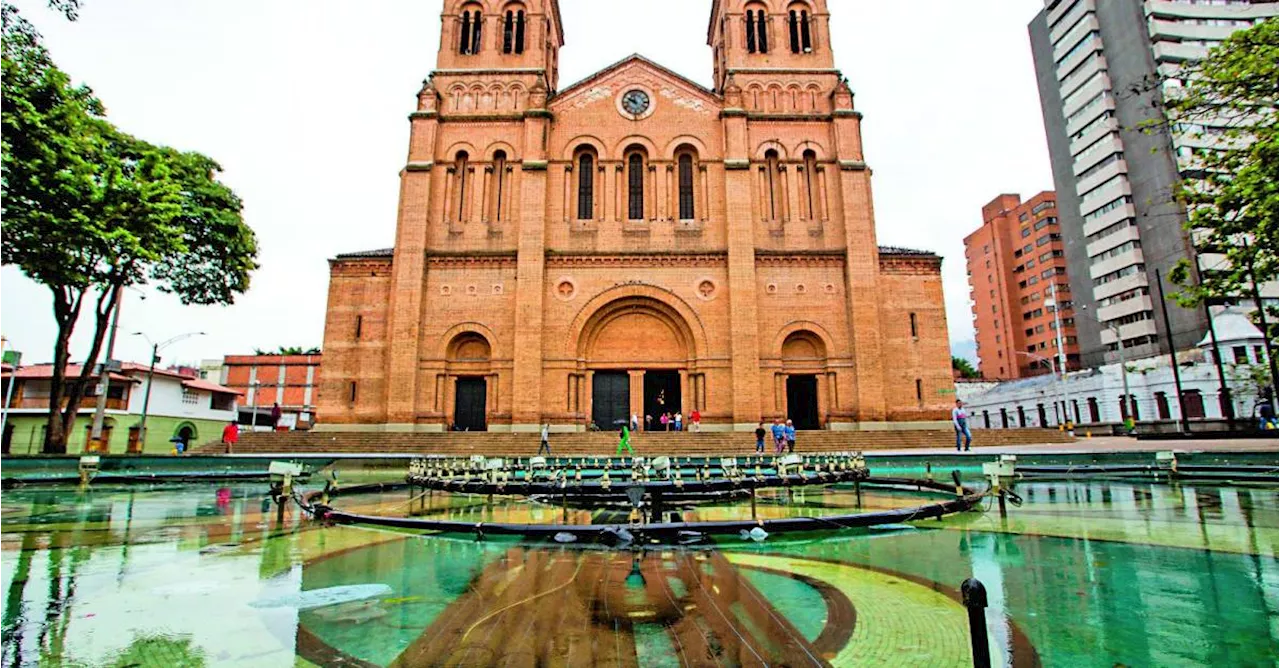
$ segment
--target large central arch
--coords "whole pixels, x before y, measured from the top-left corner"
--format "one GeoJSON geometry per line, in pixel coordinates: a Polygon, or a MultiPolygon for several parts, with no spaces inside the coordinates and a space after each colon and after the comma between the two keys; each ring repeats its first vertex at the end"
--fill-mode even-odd
{"type": "Polygon", "coordinates": [[[579,371],[588,385],[582,393],[588,401],[584,411],[600,429],[611,429],[632,416],[651,416],[654,421],[648,425],[657,429],[662,414],[686,413],[703,405],[702,378],[692,374],[706,349],[705,333],[694,311],[675,295],[654,286],[628,285],[608,290],[586,303],[571,326],[567,352],[576,360],[579,371]]]}

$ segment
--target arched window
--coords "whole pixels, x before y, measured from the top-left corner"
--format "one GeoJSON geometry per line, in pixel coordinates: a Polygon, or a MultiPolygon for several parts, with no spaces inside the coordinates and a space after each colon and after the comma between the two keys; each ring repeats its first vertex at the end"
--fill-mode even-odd
{"type": "Polygon", "coordinates": [[[594,185],[595,163],[592,153],[584,152],[578,158],[578,220],[591,220],[594,216],[594,185]]]}
{"type": "Polygon", "coordinates": [[[757,33],[755,26],[755,13],[753,9],[746,12],[746,37],[747,49],[749,53],[756,53],[758,49],[756,38],[757,33]]]}
{"type": "Polygon", "coordinates": [[[678,161],[679,195],[679,215],[681,220],[692,220],[696,217],[695,207],[694,184],[694,167],[692,155],[686,153],[679,156],[678,161]]]}
{"type": "Polygon", "coordinates": [[[645,215],[644,196],[644,159],[641,153],[637,151],[630,154],[628,158],[628,217],[632,220],[643,220],[645,215]]]}
{"type": "Polygon", "coordinates": [[[818,195],[817,188],[817,170],[816,153],[812,150],[806,150],[803,155],[805,174],[806,210],[808,219],[812,220],[816,219],[815,211],[817,210],[818,195]]]}
{"type": "Polygon", "coordinates": [[[766,10],[749,8],[746,12],[747,49],[749,53],[768,53],[767,20],[766,10]]]}
{"type": "Polygon", "coordinates": [[[812,52],[811,30],[808,11],[802,6],[797,6],[789,11],[789,23],[790,45],[792,53],[808,53],[812,52]]]}
{"type": "Polygon", "coordinates": [[[509,10],[505,13],[503,37],[503,54],[521,54],[524,50],[525,14],[524,10],[509,10]]]}
{"type": "Polygon", "coordinates": [[[467,188],[468,164],[469,154],[465,151],[460,151],[457,155],[456,163],[458,178],[458,196],[457,221],[464,221],[467,198],[467,188]]]}
{"type": "Polygon", "coordinates": [[[811,36],[811,30],[808,12],[803,10],[800,13],[801,35],[802,52],[807,53],[812,52],[813,48],[811,36]]]}
{"type": "Polygon", "coordinates": [[[495,214],[494,219],[500,223],[503,219],[503,212],[505,192],[505,179],[507,156],[504,151],[499,150],[494,153],[493,161],[494,173],[494,198],[495,214]]]}
{"type": "Polygon", "coordinates": [[[464,8],[461,19],[460,40],[459,52],[464,55],[479,53],[481,44],[482,30],[482,14],[480,9],[464,8]]]}
{"type": "Polygon", "coordinates": [[[768,219],[773,220],[779,219],[780,207],[781,203],[780,199],[778,177],[779,155],[776,150],[771,149],[765,153],[766,165],[766,173],[768,196],[768,219]]]}

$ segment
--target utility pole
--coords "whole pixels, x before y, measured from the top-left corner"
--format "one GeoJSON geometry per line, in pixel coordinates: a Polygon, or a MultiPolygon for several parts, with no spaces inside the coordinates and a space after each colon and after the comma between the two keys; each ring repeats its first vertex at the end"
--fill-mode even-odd
{"type": "Polygon", "coordinates": [[[105,417],[106,404],[110,385],[110,374],[116,365],[113,355],[119,324],[124,291],[122,286],[117,286],[116,291],[113,319],[107,344],[104,361],[99,367],[99,385],[95,411],[93,419],[90,437],[87,447],[88,452],[109,452],[110,443],[101,443],[105,417]]]}
{"type": "Polygon", "coordinates": [[[158,353],[159,349],[159,344],[153,344],[152,349],[151,359],[148,371],[143,409],[140,422],[139,439],[142,451],[145,451],[146,445],[146,441],[147,421],[155,366],[159,359],[158,353]]]}
{"type": "Polygon", "coordinates": [[[1073,422],[1070,415],[1069,394],[1066,385],[1066,374],[1068,370],[1061,317],[1061,311],[1060,304],[1057,300],[1057,287],[1055,283],[1045,301],[1045,308],[1053,308],[1054,313],[1058,363],[1060,368],[1063,394],[1062,417],[1061,423],[1066,426],[1067,433],[1074,437],[1073,422]]]}
{"type": "Polygon", "coordinates": [[[1212,358],[1214,362],[1219,382],[1219,403],[1221,415],[1228,421],[1228,429],[1233,428],[1235,417],[1234,404],[1231,393],[1226,381],[1221,351],[1216,333],[1212,311],[1206,299],[1202,301],[1207,321],[1212,347],[1212,358]]]}
{"type": "Polygon", "coordinates": [[[1181,433],[1186,434],[1190,433],[1189,421],[1186,414],[1182,383],[1168,311],[1163,281],[1160,270],[1156,268],[1155,273],[1164,322],[1164,326],[1168,344],[1173,376],[1175,381],[1179,411],[1179,428],[1181,433]]]}
{"type": "MultiPolygon", "coordinates": [[[[7,426],[7,418],[9,411],[14,387],[16,383],[19,364],[16,360],[10,377],[10,381],[5,393],[3,406],[0,412],[0,438],[2,438],[7,426]]],[[[2,354],[5,344],[9,342],[6,338],[0,336],[0,356],[2,354]]]]}

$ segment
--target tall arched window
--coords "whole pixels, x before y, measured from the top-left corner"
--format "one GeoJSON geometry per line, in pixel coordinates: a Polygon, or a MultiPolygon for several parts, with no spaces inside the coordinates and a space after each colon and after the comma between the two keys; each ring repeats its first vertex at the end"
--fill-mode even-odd
{"type": "Polygon", "coordinates": [[[632,220],[643,220],[645,215],[644,196],[644,180],[645,180],[643,155],[639,151],[630,153],[628,160],[628,217],[632,220]]]}
{"type": "Polygon", "coordinates": [[[465,221],[465,215],[467,198],[468,162],[469,156],[466,151],[461,151],[457,154],[458,194],[457,221],[465,221]]]}
{"type": "Polygon", "coordinates": [[[768,219],[773,220],[780,218],[781,200],[779,190],[778,177],[779,155],[776,150],[771,149],[765,153],[766,165],[766,174],[768,194],[768,219]]]}
{"type": "Polygon", "coordinates": [[[503,212],[505,192],[505,180],[507,157],[506,152],[499,150],[494,153],[493,162],[494,172],[494,194],[493,198],[495,207],[495,214],[494,219],[500,223],[503,219],[503,212]]]}
{"type": "Polygon", "coordinates": [[[695,216],[694,175],[693,155],[686,153],[680,155],[678,159],[679,199],[679,215],[681,220],[693,220],[695,216]]]}
{"type": "Polygon", "coordinates": [[[478,54],[481,46],[483,19],[481,9],[464,8],[461,19],[460,42],[460,54],[478,54]]]}
{"type": "Polygon", "coordinates": [[[579,156],[578,165],[578,220],[591,220],[594,216],[594,186],[595,162],[591,153],[584,152],[579,156]]]}
{"type": "Polygon", "coordinates": [[[766,11],[760,8],[757,12],[757,19],[756,23],[758,48],[760,53],[768,53],[768,45],[767,26],[766,11]]]}
{"type": "Polygon", "coordinates": [[[818,199],[816,153],[812,150],[806,150],[803,155],[805,171],[806,201],[807,218],[810,220],[816,219],[815,210],[816,212],[818,199]]]}
{"type": "Polygon", "coordinates": [[[758,49],[756,38],[757,33],[755,26],[755,13],[753,9],[746,12],[746,39],[747,49],[749,53],[756,53],[758,49]]]}
{"type": "Polygon", "coordinates": [[[813,46],[811,36],[811,30],[808,12],[803,10],[800,13],[801,36],[802,52],[808,53],[812,52],[813,46]]]}
{"type": "Polygon", "coordinates": [[[521,54],[524,50],[525,14],[524,10],[509,10],[505,13],[503,37],[503,54],[521,54]]]}

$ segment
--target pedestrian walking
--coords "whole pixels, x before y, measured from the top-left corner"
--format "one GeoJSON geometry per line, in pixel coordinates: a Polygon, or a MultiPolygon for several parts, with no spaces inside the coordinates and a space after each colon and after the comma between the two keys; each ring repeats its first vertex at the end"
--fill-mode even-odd
{"type": "Polygon", "coordinates": [[[791,419],[785,421],[784,432],[784,436],[786,440],[789,453],[794,453],[796,440],[796,430],[791,419]]]}
{"type": "Polygon", "coordinates": [[[763,454],[765,450],[765,438],[767,433],[764,422],[762,420],[755,431],[756,441],[756,452],[759,454],[763,454]]]}
{"type": "Polygon", "coordinates": [[[634,432],[638,431],[640,426],[639,416],[634,412],[631,417],[630,426],[630,431],[634,432]]]}
{"type": "Polygon", "coordinates": [[[649,414],[646,414],[645,419],[645,423],[644,430],[647,432],[652,430],[653,416],[649,414]]]}
{"type": "Polygon", "coordinates": [[[969,417],[964,407],[963,401],[957,399],[956,406],[952,412],[952,420],[956,435],[956,450],[960,452],[963,441],[963,451],[970,451],[970,447],[972,442],[972,434],[968,423],[969,417]]]}
{"type": "Polygon", "coordinates": [[[272,430],[274,431],[278,428],[282,415],[282,409],[278,403],[274,403],[271,410],[272,430]]]}
{"type": "Polygon", "coordinates": [[[775,454],[782,454],[785,447],[785,429],[781,418],[775,418],[773,426],[771,428],[771,434],[774,442],[775,454]]]}
{"type": "Polygon", "coordinates": [[[668,413],[663,413],[660,417],[660,423],[663,431],[670,431],[670,419],[668,413]]]}
{"type": "Polygon", "coordinates": [[[1276,429],[1277,414],[1275,408],[1269,399],[1266,399],[1259,405],[1257,410],[1259,418],[1259,429],[1262,431],[1268,431],[1276,429]]]}
{"type": "Polygon", "coordinates": [[[225,454],[231,454],[233,449],[239,438],[239,428],[237,422],[231,421],[224,429],[222,435],[222,443],[225,445],[225,454]]]}
{"type": "Polygon", "coordinates": [[[692,412],[690,416],[690,420],[692,427],[692,431],[696,433],[700,431],[701,415],[698,409],[695,408],[692,412]]]}
{"type": "Polygon", "coordinates": [[[681,412],[677,412],[673,418],[674,428],[675,431],[679,432],[683,430],[683,417],[681,412]]]}
{"type": "Polygon", "coordinates": [[[549,443],[549,424],[544,424],[541,431],[540,438],[540,446],[538,451],[538,455],[541,455],[545,449],[547,457],[552,455],[549,443]]]}
{"type": "Polygon", "coordinates": [[[634,455],[634,450],[630,441],[630,433],[627,427],[624,425],[620,431],[620,440],[617,449],[616,454],[621,456],[625,447],[629,454],[634,455]]]}

